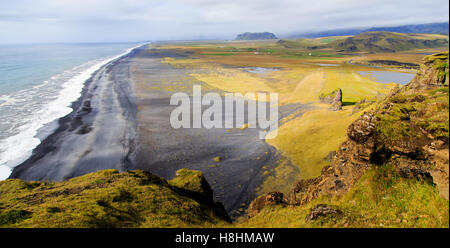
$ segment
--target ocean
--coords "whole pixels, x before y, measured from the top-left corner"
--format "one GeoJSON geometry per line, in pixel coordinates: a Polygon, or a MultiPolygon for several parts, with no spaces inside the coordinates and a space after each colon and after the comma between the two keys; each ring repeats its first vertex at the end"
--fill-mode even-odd
{"type": "Polygon", "coordinates": [[[105,64],[129,52],[139,44],[136,43],[85,43],[81,44],[38,44],[0,45],[0,180],[7,179],[13,168],[27,159],[35,147],[58,127],[56,120],[72,112],[71,103],[79,98],[85,81],[90,78],[91,74],[105,64]]]}

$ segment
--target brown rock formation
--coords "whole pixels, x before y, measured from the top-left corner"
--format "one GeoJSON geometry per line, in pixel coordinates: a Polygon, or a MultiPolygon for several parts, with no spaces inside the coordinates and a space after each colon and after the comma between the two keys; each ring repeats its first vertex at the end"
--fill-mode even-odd
{"type": "Polygon", "coordinates": [[[277,192],[273,192],[266,194],[257,198],[252,201],[249,207],[248,212],[248,217],[252,217],[254,216],[265,207],[279,204],[283,203],[283,193],[277,192]]]}
{"type": "Polygon", "coordinates": [[[332,111],[337,111],[342,109],[342,90],[339,88],[334,91],[328,94],[323,94],[319,96],[319,101],[323,103],[331,104],[332,105],[331,108],[332,111]]]}
{"type": "Polygon", "coordinates": [[[319,204],[311,208],[309,214],[305,217],[306,221],[312,221],[320,218],[332,216],[336,216],[337,217],[343,214],[343,212],[334,206],[329,205],[325,204],[319,204]]]}
{"type": "Polygon", "coordinates": [[[416,75],[410,83],[410,88],[417,89],[422,89],[431,87],[436,86],[449,86],[449,69],[448,65],[449,59],[449,52],[444,52],[425,57],[424,61],[416,75]]]}

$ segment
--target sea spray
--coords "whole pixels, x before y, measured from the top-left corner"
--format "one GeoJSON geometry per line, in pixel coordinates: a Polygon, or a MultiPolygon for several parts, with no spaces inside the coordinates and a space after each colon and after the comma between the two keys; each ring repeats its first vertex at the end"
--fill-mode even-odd
{"type": "MultiPolygon", "coordinates": [[[[66,79],[56,97],[51,101],[43,105],[29,116],[23,125],[16,127],[16,134],[8,137],[0,141],[0,180],[6,179],[11,173],[13,168],[27,159],[31,155],[34,148],[39,145],[46,135],[38,137],[40,129],[54,122],[58,119],[72,112],[71,104],[79,98],[85,83],[94,73],[103,66],[129,53],[134,49],[145,44],[143,44],[130,48],[118,55],[106,58],[106,59],[90,61],[80,66],[75,67],[70,71],[66,71],[58,75],[53,76],[49,80],[55,79],[57,77],[62,77],[66,74],[70,74],[71,71],[77,72],[69,78],[66,79]]],[[[1,96],[0,101],[0,107],[4,107],[9,104],[13,104],[15,100],[7,96],[1,96]]],[[[23,95],[23,99],[31,96],[27,90],[18,91],[19,96],[23,95]]],[[[31,87],[35,90],[44,86],[49,82],[46,80],[41,84],[31,87]]],[[[56,124],[53,128],[57,128],[56,124]]]]}

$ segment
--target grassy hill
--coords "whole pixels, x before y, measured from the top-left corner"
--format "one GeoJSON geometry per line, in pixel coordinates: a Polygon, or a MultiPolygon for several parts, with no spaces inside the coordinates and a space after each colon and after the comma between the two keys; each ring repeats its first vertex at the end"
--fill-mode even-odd
{"type": "Polygon", "coordinates": [[[376,27],[368,29],[367,31],[384,31],[388,32],[409,33],[418,33],[437,34],[441,34],[448,35],[449,33],[449,22],[444,22],[440,23],[430,23],[426,24],[410,25],[406,25],[391,27],[376,27]]]}
{"type": "Polygon", "coordinates": [[[331,44],[338,52],[396,52],[414,49],[427,48],[432,48],[448,46],[448,37],[435,35],[405,34],[386,32],[366,32],[352,37],[347,38],[342,41],[338,41],[331,44]]]}
{"type": "Polygon", "coordinates": [[[229,219],[221,204],[214,203],[212,199],[212,191],[201,173],[197,171],[181,170],[177,172],[177,176],[169,182],[147,172],[139,171],[131,171],[120,173],[116,170],[104,170],[78,177],[62,182],[27,182],[17,179],[10,179],[0,182],[0,227],[135,227],[211,227],[215,225],[228,223],[229,219]]]}
{"type": "Polygon", "coordinates": [[[362,33],[354,36],[334,36],[317,38],[311,39],[279,40],[272,49],[282,51],[286,53],[291,53],[299,52],[316,54],[320,53],[335,54],[335,55],[353,53],[393,53],[421,49],[436,49],[448,48],[449,42],[449,37],[445,35],[435,34],[406,34],[390,32],[375,31],[362,33]]]}
{"type": "Polygon", "coordinates": [[[366,32],[375,31],[395,32],[400,33],[419,33],[434,34],[438,34],[449,35],[449,22],[443,22],[441,23],[430,23],[424,24],[406,25],[387,27],[358,28],[348,29],[341,29],[325,31],[309,33],[289,35],[287,38],[297,38],[301,37],[308,38],[314,38],[332,36],[355,35],[366,32]]]}

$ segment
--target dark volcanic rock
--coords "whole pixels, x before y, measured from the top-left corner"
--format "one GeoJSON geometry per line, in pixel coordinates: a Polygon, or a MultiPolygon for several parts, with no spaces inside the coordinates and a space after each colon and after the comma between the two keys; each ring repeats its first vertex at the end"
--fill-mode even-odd
{"type": "Polygon", "coordinates": [[[213,198],[213,191],[206,179],[201,171],[193,170],[183,168],[177,171],[175,177],[171,180],[169,182],[171,185],[177,187],[176,191],[181,194],[189,197],[196,200],[201,203],[214,209],[216,215],[229,222],[232,222],[228,215],[223,204],[219,202],[215,202],[213,198]]]}
{"type": "Polygon", "coordinates": [[[249,207],[248,212],[248,217],[252,217],[256,215],[262,209],[267,206],[275,205],[283,203],[283,193],[279,192],[272,192],[265,195],[259,197],[252,201],[249,207]]]}
{"type": "Polygon", "coordinates": [[[407,178],[413,178],[417,179],[422,180],[428,183],[433,184],[433,178],[430,173],[422,169],[405,167],[401,167],[403,168],[399,168],[399,173],[402,177],[407,178]]]}
{"type": "Polygon", "coordinates": [[[357,142],[361,143],[367,140],[372,133],[374,129],[376,121],[376,117],[373,115],[369,113],[365,114],[364,114],[349,126],[347,133],[349,138],[357,142]]]}
{"type": "Polygon", "coordinates": [[[204,176],[202,172],[194,170],[183,169],[176,171],[176,177],[171,180],[171,184],[178,187],[199,195],[203,196],[213,202],[213,191],[204,176]]]}
{"type": "Polygon", "coordinates": [[[325,217],[332,216],[340,216],[344,213],[342,211],[338,209],[334,206],[329,205],[325,204],[319,204],[310,209],[310,213],[306,216],[306,221],[310,221],[325,217]]]}
{"type": "Polygon", "coordinates": [[[419,64],[412,63],[408,63],[400,62],[392,60],[370,60],[369,63],[373,65],[379,65],[383,66],[384,65],[400,67],[410,69],[419,69],[419,64]]]}

